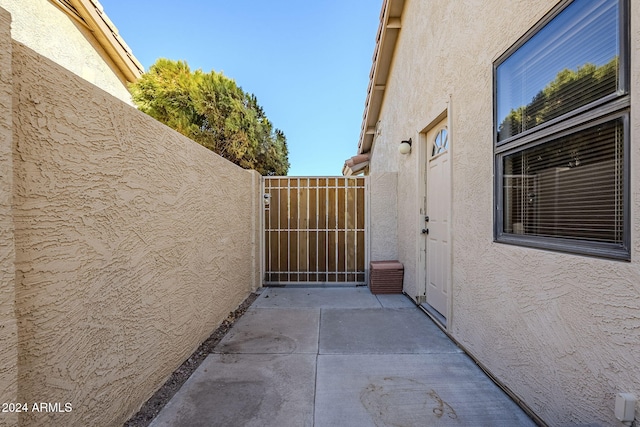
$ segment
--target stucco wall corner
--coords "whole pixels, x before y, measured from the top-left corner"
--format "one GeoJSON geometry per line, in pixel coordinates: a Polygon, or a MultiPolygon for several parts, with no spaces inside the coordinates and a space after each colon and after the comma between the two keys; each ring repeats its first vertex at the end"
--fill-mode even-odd
{"type": "MultiPolygon", "coordinates": [[[[0,403],[17,402],[17,373],[18,345],[17,326],[15,312],[15,259],[14,226],[12,206],[13,174],[12,146],[13,142],[12,113],[12,64],[11,14],[0,7],[0,403]]],[[[0,413],[0,426],[17,425],[18,419],[17,414],[0,413]]]]}

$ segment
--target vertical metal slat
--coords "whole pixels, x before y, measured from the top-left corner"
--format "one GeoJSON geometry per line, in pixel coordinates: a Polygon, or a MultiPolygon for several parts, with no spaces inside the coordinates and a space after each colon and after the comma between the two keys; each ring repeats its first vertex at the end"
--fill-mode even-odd
{"type": "MultiPolygon", "coordinates": [[[[311,283],[362,282],[366,279],[366,269],[361,266],[359,260],[360,251],[366,250],[366,213],[364,225],[359,224],[360,209],[365,209],[366,198],[361,198],[358,193],[360,187],[366,192],[366,180],[361,177],[317,177],[312,187],[310,178],[292,177],[265,177],[262,184],[263,193],[274,195],[277,190],[278,203],[271,203],[263,208],[263,267],[265,271],[264,279],[266,283],[290,282],[295,281],[311,283]],[[315,205],[315,226],[312,231],[310,226],[312,205],[315,205]],[[324,210],[324,227],[320,226],[321,205],[324,210]],[[320,234],[324,235],[324,250],[320,250],[320,234]],[[315,235],[315,245],[310,244],[311,232],[315,235]],[[324,265],[320,265],[320,253],[324,254],[324,265]],[[310,199],[312,188],[315,195],[314,204],[310,199]],[[361,236],[364,236],[364,247],[358,243],[361,236]],[[320,190],[325,191],[324,203],[321,199],[320,190]],[[297,199],[294,204],[291,199],[295,190],[297,199]],[[344,209],[340,212],[340,202],[344,202],[344,209]],[[299,210],[305,207],[307,212],[303,215],[299,210]],[[341,199],[339,194],[341,188],[345,192],[341,199]],[[349,223],[349,216],[353,216],[353,224],[349,223]],[[344,260],[340,260],[340,254],[344,254],[344,260]],[[292,230],[294,220],[297,226],[292,230]],[[336,221],[331,228],[330,221],[336,221]],[[330,197],[330,189],[335,195],[330,197]],[[302,255],[300,251],[306,251],[306,255],[302,255]],[[306,199],[300,200],[304,193],[306,199]],[[349,233],[353,233],[353,237],[349,238],[349,233]],[[342,240],[339,233],[344,233],[342,240]],[[344,225],[340,227],[340,219],[344,225]]],[[[364,254],[365,268],[367,255],[364,254]]]]}

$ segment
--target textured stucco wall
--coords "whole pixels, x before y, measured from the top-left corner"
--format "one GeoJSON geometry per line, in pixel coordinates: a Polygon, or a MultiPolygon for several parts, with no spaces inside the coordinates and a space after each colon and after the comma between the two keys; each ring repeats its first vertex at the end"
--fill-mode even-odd
{"type": "MultiPolygon", "coordinates": [[[[0,8],[0,404],[6,402],[16,402],[18,393],[17,375],[18,339],[15,312],[15,266],[14,229],[12,211],[13,165],[12,156],[12,86],[11,63],[12,44],[10,30],[10,15],[0,8]]],[[[11,425],[17,423],[17,414],[0,413],[0,425],[11,425]]]]}
{"type": "Polygon", "coordinates": [[[369,261],[395,260],[399,258],[397,241],[398,219],[397,214],[398,210],[397,197],[398,188],[397,184],[398,178],[396,159],[392,152],[393,148],[389,145],[384,143],[386,136],[385,123],[378,122],[377,134],[374,140],[376,150],[372,152],[371,164],[373,173],[369,173],[369,202],[368,209],[369,225],[368,229],[369,237],[369,261]]]}
{"type": "Polygon", "coordinates": [[[615,394],[628,391],[640,397],[640,206],[639,172],[640,166],[640,17],[636,3],[632,4],[632,102],[631,125],[632,263],[626,263],[493,243],[492,64],[496,58],[515,42],[556,4],[556,0],[526,1],[430,1],[406,0],[402,25],[380,119],[385,130],[376,141],[370,174],[375,174],[377,165],[387,172],[390,163],[396,162],[398,175],[398,250],[400,259],[405,265],[405,291],[424,286],[410,281],[419,279],[420,268],[416,217],[422,204],[421,165],[426,143],[420,133],[445,111],[449,113],[452,165],[452,294],[452,313],[448,320],[449,332],[543,419],[552,425],[588,424],[614,426],[619,425],[613,414],[615,394]],[[399,141],[409,137],[414,139],[412,155],[400,157],[395,150],[399,141]],[[393,156],[393,160],[380,161],[381,152],[393,156]]]}
{"type": "Polygon", "coordinates": [[[260,177],[254,172],[243,170],[120,101],[21,44],[13,42],[14,115],[14,208],[16,251],[16,309],[19,320],[19,402],[70,402],[73,409],[70,413],[29,413],[21,416],[20,425],[121,425],[238,304],[259,284],[258,219],[260,177]]]}
{"type": "Polygon", "coordinates": [[[126,102],[131,104],[131,98],[123,78],[115,65],[111,63],[104,51],[86,28],[75,21],[55,6],[48,0],[0,0],[0,7],[10,12],[12,16],[12,33],[13,39],[24,44],[40,54],[50,59],[79,76],[126,102]]]}
{"type": "Polygon", "coordinates": [[[369,175],[369,190],[373,197],[370,197],[369,210],[370,223],[368,229],[370,244],[370,261],[394,260],[398,259],[397,238],[397,173],[387,172],[385,173],[375,174],[369,175]]]}

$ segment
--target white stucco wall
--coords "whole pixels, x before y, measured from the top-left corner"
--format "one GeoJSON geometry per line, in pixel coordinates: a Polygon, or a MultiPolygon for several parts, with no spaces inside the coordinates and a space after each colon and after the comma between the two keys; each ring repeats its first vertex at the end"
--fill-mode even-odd
{"type": "Polygon", "coordinates": [[[426,143],[420,133],[445,111],[449,114],[452,166],[452,312],[447,321],[448,331],[542,418],[551,425],[586,424],[620,426],[613,414],[615,394],[628,391],[640,397],[640,217],[640,173],[640,15],[632,3],[631,153],[632,263],[620,262],[493,243],[493,169],[492,108],[493,96],[492,63],[555,5],[556,0],[526,1],[430,1],[406,0],[402,25],[380,118],[385,130],[376,140],[370,168],[372,177],[379,166],[385,173],[395,161],[397,168],[397,230],[399,260],[405,264],[405,291],[411,296],[418,295],[425,285],[420,283],[419,240],[419,217],[422,204],[421,165],[426,143]],[[398,142],[411,136],[414,142],[412,153],[404,157],[397,153],[398,142]]]}
{"type": "MultiPolygon", "coordinates": [[[[2,398],[24,402],[69,402],[74,410],[67,413],[22,413],[18,425],[39,426],[64,425],[103,426],[121,425],[251,292],[259,286],[260,176],[254,171],[243,170],[87,82],[16,41],[13,45],[13,157],[14,181],[12,214],[15,227],[15,310],[18,321],[18,371],[5,370],[5,363],[15,352],[0,348],[0,380],[9,379],[0,389],[2,398]],[[11,378],[18,372],[17,397],[11,378]]],[[[2,324],[12,305],[4,300],[13,292],[0,287],[0,337],[11,336],[11,319],[2,324]]],[[[4,115],[0,119],[0,150],[6,149],[6,135],[4,115]]],[[[4,219],[4,205],[0,201],[0,226],[4,219]]],[[[3,153],[0,169],[4,173],[7,163],[3,153]]],[[[0,106],[6,101],[0,85],[0,106]]]]}
{"type": "Polygon", "coordinates": [[[55,6],[48,0],[0,0],[0,7],[11,13],[12,17],[12,33],[13,39],[22,43],[30,48],[106,91],[127,103],[132,103],[125,81],[115,65],[107,60],[107,56],[88,30],[55,6]]]}

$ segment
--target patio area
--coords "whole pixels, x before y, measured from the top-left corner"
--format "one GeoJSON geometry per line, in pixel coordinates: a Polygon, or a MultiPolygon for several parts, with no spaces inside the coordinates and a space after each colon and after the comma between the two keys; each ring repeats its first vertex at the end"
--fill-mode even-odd
{"type": "Polygon", "coordinates": [[[511,426],[535,426],[534,422],[499,388],[419,309],[405,295],[372,295],[367,287],[319,288],[287,288],[264,288],[258,298],[156,418],[150,426],[511,426]]]}

